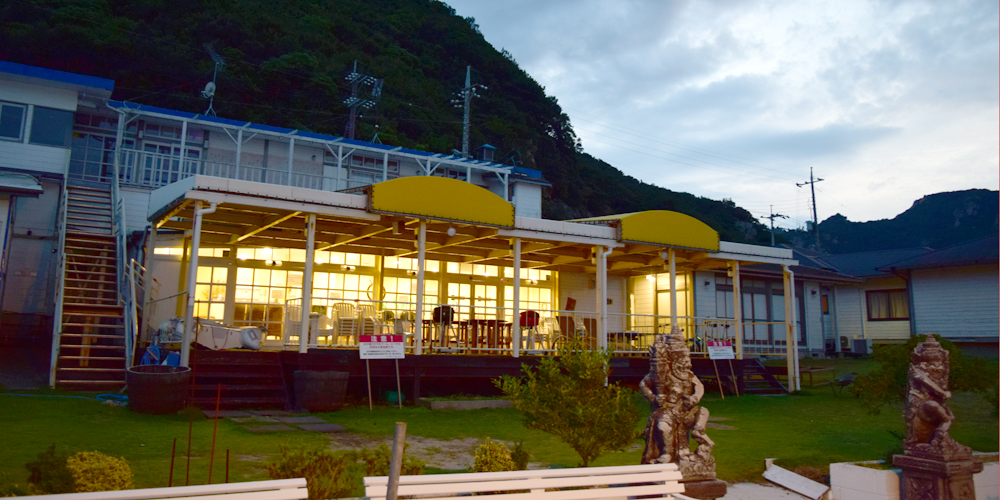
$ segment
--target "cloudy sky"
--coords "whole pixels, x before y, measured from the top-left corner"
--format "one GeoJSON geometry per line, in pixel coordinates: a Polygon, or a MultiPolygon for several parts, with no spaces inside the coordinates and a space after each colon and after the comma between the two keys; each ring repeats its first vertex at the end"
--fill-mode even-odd
{"type": "Polygon", "coordinates": [[[972,188],[998,189],[1000,120],[998,102],[1000,63],[1000,16],[996,0],[898,1],[835,0],[823,1],[510,0],[444,0],[463,17],[474,17],[484,36],[497,50],[506,49],[562,106],[582,140],[585,151],[648,183],[715,199],[729,198],[758,216],[768,215],[770,208],[791,218],[777,223],[785,227],[801,227],[811,216],[809,187],[796,188],[815,170],[819,220],[839,212],[854,222],[895,217],[923,195],[972,188]]]}

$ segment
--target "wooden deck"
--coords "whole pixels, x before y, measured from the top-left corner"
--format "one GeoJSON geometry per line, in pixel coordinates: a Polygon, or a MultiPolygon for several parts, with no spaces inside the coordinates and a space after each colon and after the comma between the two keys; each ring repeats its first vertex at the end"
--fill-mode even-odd
{"type": "MultiPolygon", "coordinates": [[[[192,350],[192,366],[194,370],[193,403],[197,406],[214,410],[217,385],[222,385],[222,408],[294,408],[294,372],[298,370],[349,372],[348,396],[359,401],[367,399],[366,371],[370,369],[373,399],[380,399],[384,391],[396,391],[396,360],[371,360],[367,363],[359,357],[358,351],[342,349],[311,349],[305,354],[289,351],[267,353],[237,349],[220,351],[192,350]],[[282,391],[276,384],[285,384],[282,391]]],[[[492,385],[492,380],[503,375],[521,376],[522,365],[535,366],[541,358],[537,356],[514,357],[486,355],[427,354],[398,360],[400,384],[407,403],[421,397],[458,395],[498,395],[499,391],[492,385]]],[[[740,394],[785,392],[782,386],[754,359],[732,361],[740,394]]],[[[611,380],[637,390],[639,381],[649,372],[649,360],[645,357],[616,357],[611,360],[611,380]]],[[[734,394],[729,363],[721,361],[714,367],[709,359],[693,358],[693,370],[703,381],[708,392],[718,392],[717,368],[727,395],[734,394]]]]}

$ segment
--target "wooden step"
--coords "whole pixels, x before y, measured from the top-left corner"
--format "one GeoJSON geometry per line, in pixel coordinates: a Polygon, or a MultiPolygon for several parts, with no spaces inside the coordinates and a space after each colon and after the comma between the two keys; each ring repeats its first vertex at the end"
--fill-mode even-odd
{"type": "Polygon", "coordinates": [[[85,327],[103,329],[125,329],[124,325],[104,324],[91,324],[81,323],[63,322],[63,327],[85,327]]]}
{"type": "MultiPolygon", "coordinates": [[[[248,384],[220,384],[224,395],[228,391],[236,391],[240,392],[253,391],[284,391],[286,387],[282,384],[277,383],[273,384],[258,384],[254,385],[248,384]]],[[[203,392],[218,391],[219,384],[195,384],[191,386],[192,392],[203,392]]]]}
{"type": "Polygon", "coordinates": [[[123,335],[96,334],[91,334],[69,333],[64,332],[59,335],[63,338],[86,338],[109,339],[116,340],[121,339],[125,339],[123,335]]]}
{"type": "Polygon", "coordinates": [[[96,261],[117,261],[116,257],[109,256],[93,255],[74,253],[67,253],[67,264],[86,265],[100,265],[102,266],[117,267],[112,264],[97,264],[96,261]],[[96,262],[78,262],[82,260],[92,260],[96,262]]]}
{"type": "Polygon", "coordinates": [[[95,344],[86,345],[74,344],[64,344],[66,343],[60,345],[60,349],[84,349],[107,350],[123,350],[126,348],[123,346],[111,346],[95,344]]]}
{"type": "Polygon", "coordinates": [[[118,372],[123,373],[127,371],[123,368],[102,368],[80,367],[68,367],[66,368],[57,368],[58,371],[87,372],[91,372],[98,373],[96,372],[107,373],[114,373],[118,372]]]}

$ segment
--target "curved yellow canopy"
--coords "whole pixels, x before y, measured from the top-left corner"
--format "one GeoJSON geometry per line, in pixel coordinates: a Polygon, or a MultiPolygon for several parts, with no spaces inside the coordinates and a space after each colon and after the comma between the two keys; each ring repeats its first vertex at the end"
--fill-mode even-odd
{"type": "Polygon", "coordinates": [[[578,221],[597,221],[618,222],[622,241],[637,243],[646,243],[713,251],[719,251],[719,237],[717,232],[708,225],[693,217],[677,212],[661,210],[652,210],[640,212],[582,219],[578,221]]]}
{"type": "Polygon", "coordinates": [[[514,227],[514,208],[512,204],[486,189],[460,180],[430,176],[414,176],[394,179],[375,184],[370,188],[369,207],[373,211],[479,224],[502,227],[514,227]]]}

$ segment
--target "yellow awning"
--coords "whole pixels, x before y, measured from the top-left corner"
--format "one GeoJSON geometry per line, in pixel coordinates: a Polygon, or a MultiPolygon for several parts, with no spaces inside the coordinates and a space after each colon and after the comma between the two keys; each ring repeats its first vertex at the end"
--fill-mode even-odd
{"type": "Polygon", "coordinates": [[[507,228],[514,226],[514,208],[512,204],[486,189],[460,180],[430,176],[414,176],[394,179],[372,185],[369,194],[369,209],[378,212],[443,220],[465,222],[507,228]]]}
{"type": "Polygon", "coordinates": [[[620,231],[620,238],[623,242],[656,244],[674,247],[719,251],[719,234],[706,224],[695,218],[678,212],[659,210],[648,211],[581,219],[575,222],[601,222],[616,223],[620,231]]]}

